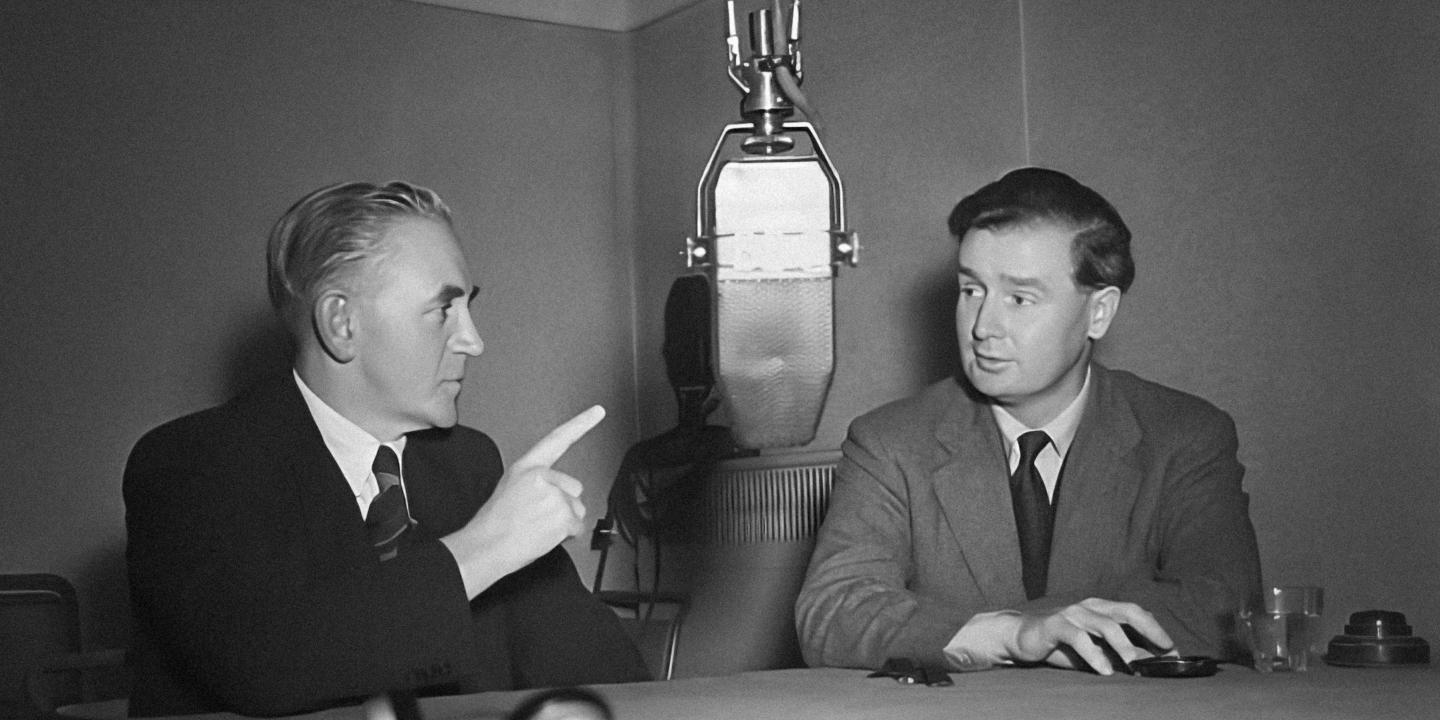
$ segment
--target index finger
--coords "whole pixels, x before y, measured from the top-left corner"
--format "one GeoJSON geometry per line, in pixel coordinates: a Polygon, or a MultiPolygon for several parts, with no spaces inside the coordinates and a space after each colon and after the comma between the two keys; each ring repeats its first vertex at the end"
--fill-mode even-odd
{"type": "Polygon", "coordinates": [[[605,411],[603,407],[595,405],[577,415],[554,429],[535,444],[512,465],[512,469],[517,471],[537,467],[547,468],[553,465],[567,450],[605,417],[605,411]]]}

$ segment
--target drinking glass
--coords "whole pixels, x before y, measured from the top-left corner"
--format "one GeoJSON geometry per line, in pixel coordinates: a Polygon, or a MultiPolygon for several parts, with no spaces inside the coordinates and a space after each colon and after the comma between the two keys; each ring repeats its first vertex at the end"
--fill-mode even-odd
{"type": "Polygon", "coordinates": [[[1324,640],[1322,636],[1323,589],[1315,586],[1276,586],[1268,589],[1259,602],[1241,609],[1236,616],[1238,630],[1250,649],[1255,667],[1260,672],[1285,671],[1305,671],[1324,654],[1324,640]]]}

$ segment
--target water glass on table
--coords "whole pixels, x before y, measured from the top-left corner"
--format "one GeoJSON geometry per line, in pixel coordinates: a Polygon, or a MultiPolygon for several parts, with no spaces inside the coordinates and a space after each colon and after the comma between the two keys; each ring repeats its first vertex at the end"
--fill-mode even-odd
{"type": "Polygon", "coordinates": [[[1307,671],[1313,662],[1317,664],[1324,653],[1323,622],[1323,589],[1315,586],[1277,586],[1266,589],[1260,601],[1237,612],[1237,628],[1250,650],[1255,667],[1260,672],[1285,671],[1307,671]]]}

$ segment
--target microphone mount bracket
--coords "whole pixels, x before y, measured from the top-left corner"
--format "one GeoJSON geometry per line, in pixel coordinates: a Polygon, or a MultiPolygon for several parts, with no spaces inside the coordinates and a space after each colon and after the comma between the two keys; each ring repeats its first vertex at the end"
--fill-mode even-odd
{"type": "Polygon", "coordinates": [[[793,0],[787,28],[778,0],[771,9],[763,9],[748,15],[752,57],[742,60],[736,24],[734,0],[727,0],[727,34],[728,74],[732,82],[742,94],[741,116],[754,126],[753,134],[743,142],[742,149],[748,153],[766,155],[786,152],[793,147],[793,140],[784,133],[783,125],[795,110],[799,84],[803,82],[803,64],[800,46],[800,0],[793,0]]]}

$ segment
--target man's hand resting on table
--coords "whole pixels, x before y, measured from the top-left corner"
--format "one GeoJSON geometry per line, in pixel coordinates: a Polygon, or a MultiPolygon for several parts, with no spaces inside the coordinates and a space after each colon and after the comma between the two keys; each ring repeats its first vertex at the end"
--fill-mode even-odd
{"type": "Polygon", "coordinates": [[[1113,656],[1125,663],[1155,655],[1150,650],[1137,646],[1125,629],[1127,625],[1162,653],[1173,652],[1174,643],[1152,614],[1135,604],[1091,598],[1048,614],[1020,614],[1007,616],[1014,626],[1005,650],[1010,659],[1017,662],[1042,662],[1061,667],[1074,668],[1088,666],[1100,675],[1111,675],[1115,670],[1113,656]]]}
{"type": "Polygon", "coordinates": [[[1174,642],[1150,613],[1134,603],[1092,598],[1051,612],[998,611],[976,614],[945,648],[945,654],[954,668],[964,671],[985,669],[1000,663],[1042,663],[1067,668],[1089,668],[1102,675],[1114,674],[1117,662],[1126,664],[1158,654],[1174,654],[1174,642]]]}

